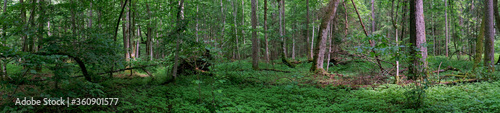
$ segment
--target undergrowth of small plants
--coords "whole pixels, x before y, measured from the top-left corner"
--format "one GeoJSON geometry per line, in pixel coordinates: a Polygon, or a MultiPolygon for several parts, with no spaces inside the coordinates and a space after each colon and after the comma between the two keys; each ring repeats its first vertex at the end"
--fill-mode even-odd
{"type": "MultiPolygon", "coordinates": [[[[152,71],[153,77],[117,77],[98,83],[87,82],[82,78],[60,80],[58,90],[54,89],[54,82],[43,82],[39,84],[18,86],[4,85],[0,88],[2,99],[1,112],[38,112],[49,111],[72,112],[193,112],[496,112],[500,112],[500,81],[494,80],[470,83],[460,83],[452,85],[434,84],[425,83],[431,81],[434,77],[427,77],[427,79],[406,84],[379,83],[356,88],[345,85],[322,84],[318,81],[331,78],[325,76],[315,75],[308,72],[311,63],[302,63],[291,69],[277,61],[270,63],[275,65],[260,64],[260,69],[272,69],[289,71],[289,73],[262,70],[258,71],[252,70],[250,59],[230,62],[222,62],[212,66],[210,70],[214,75],[199,74],[195,75],[180,75],[174,82],[163,85],[166,80],[172,78],[167,75],[169,67],[159,67],[152,71]],[[118,104],[110,106],[68,106],[19,106],[14,104],[14,100],[8,100],[13,97],[55,98],[60,97],[83,98],[119,98],[118,104]]],[[[359,62],[346,65],[330,66],[329,73],[338,73],[353,77],[363,76],[373,70],[375,65],[365,62],[359,62]]],[[[449,61],[444,57],[430,57],[428,66],[433,69],[450,66],[462,69],[469,69],[472,63],[467,61],[449,61]]],[[[429,76],[440,76],[457,72],[451,71],[429,76]]],[[[392,81],[394,77],[386,77],[384,81],[392,81]]],[[[494,73],[491,77],[498,77],[500,73],[494,73]]],[[[338,76],[332,79],[340,79],[338,76]]],[[[145,73],[140,71],[136,73],[145,73]]]]}

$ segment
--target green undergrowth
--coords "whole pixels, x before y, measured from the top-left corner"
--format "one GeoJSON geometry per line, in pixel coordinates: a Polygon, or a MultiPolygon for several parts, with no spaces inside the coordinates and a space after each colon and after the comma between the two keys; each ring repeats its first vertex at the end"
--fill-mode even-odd
{"type": "MultiPolygon", "coordinates": [[[[211,68],[212,76],[202,75],[180,75],[175,82],[164,85],[160,84],[172,77],[166,76],[169,68],[159,67],[152,72],[154,79],[150,77],[120,78],[115,78],[99,83],[84,82],[83,78],[62,80],[60,89],[53,89],[53,84],[42,85],[34,90],[26,90],[18,93],[13,97],[55,98],[60,97],[83,98],[120,98],[118,105],[114,106],[34,106],[17,106],[10,102],[0,105],[4,112],[16,111],[33,112],[53,111],[70,112],[500,112],[500,81],[469,83],[460,83],[456,85],[437,85],[426,87],[422,107],[415,109],[407,107],[409,102],[407,92],[411,90],[410,86],[403,86],[392,84],[384,84],[377,87],[368,87],[355,90],[344,86],[322,86],[317,84],[308,72],[311,63],[298,63],[294,69],[276,62],[274,66],[263,63],[259,65],[261,69],[272,69],[289,71],[289,73],[270,71],[252,71],[250,59],[240,61],[218,63],[211,68]]],[[[351,67],[347,67],[343,70],[339,67],[330,68],[341,72],[345,70],[356,72],[357,69],[363,69],[362,65],[371,66],[373,64],[353,63],[351,67]]],[[[454,61],[443,63],[441,67],[447,66],[462,67],[470,64],[467,62],[454,61]]],[[[436,66],[436,62],[445,61],[442,57],[430,58],[430,66],[436,66]]],[[[15,87],[1,87],[0,92],[13,91],[15,87]]],[[[5,99],[9,99],[3,95],[5,99]]]]}

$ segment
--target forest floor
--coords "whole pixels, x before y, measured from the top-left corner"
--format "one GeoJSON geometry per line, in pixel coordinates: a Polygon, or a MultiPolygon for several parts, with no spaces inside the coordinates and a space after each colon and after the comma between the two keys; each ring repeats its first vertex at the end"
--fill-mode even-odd
{"type": "MultiPolygon", "coordinates": [[[[159,67],[153,70],[153,77],[144,76],[138,77],[125,77],[125,73],[117,74],[115,78],[99,83],[86,82],[83,78],[62,80],[58,89],[54,89],[55,82],[44,82],[36,87],[32,85],[23,85],[18,89],[14,86],[0,87],[2,112],[17,111],[24,111],[39,112],[46,111],[77,112],[101,111],[110,112],[238,112],[500,112],[500,81],[486,81],[470,83],[460,83],[452,85],[436,84],[427,84],[423,87],[418,87],[412,83],[404,84],[391,84],[395,77],[390,76],[377,77],[373,72],[376,68],[375,64],[364,62],[351,63],[346,65],[331,66],[329,71],[343,76],[317,76],[309,73],[310,63],[300,63],[293,69],[279,63],[274,63],[274,65],[260,64],[260,69],[273,69],[286,71],[290,73],[271,71],[252,71],[250,60],[238,60],[240,61],[214,63],[210,71],[215,75],[209,76],[201,74],[197,75],[187,75],[179,76],[175,82],[164,85],[159,85],[167,79],[165,67],[159,67]],[[108,106],[18,106],[14,105],[13,99],[22,97],[49,98],[67,97],[74,98],[120,98],[118,105],[108,106]],[[350,83],[340,82],[346,78],[358,79],[350,83]],[[416,91],[425,91],[420,95],[415,96],[416,91]],[[420,104],[414,99],[422,96],[420,104]],[[416,109],[415,104],[422,105],[416,109]],[[11,95],[15,90],[17,94],[11,95]]],[[[450,66],[462,71],[448,71],[429,77],[429,81],[437,77],[442,77],[447,74],[469,72],[473,63],[465,60],[466,56],[459,60],[455,57],[451,59],[439,56],[429,58],[430,69],[437,70],[439,64],[441,68],[450,66]]],[[[442,81],[452,81],[456,78],[451,77],[442,81]]],[[[138,75],[146,75],[138,72],[138,75]]]]}

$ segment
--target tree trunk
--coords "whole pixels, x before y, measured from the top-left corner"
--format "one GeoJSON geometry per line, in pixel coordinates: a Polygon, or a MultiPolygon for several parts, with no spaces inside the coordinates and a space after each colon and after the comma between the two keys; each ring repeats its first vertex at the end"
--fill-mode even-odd
{"type": "MultiPolygon", "coordinates": [[[[1,77],[0,80],[5,79],[7,75],[7,69],[6,71],[7,63],[9,62],[6,62],[0,61],[0,75],[2,75],[2,79],[1,77]]],[[[6,36],[6,25],[2,25],[2,32],[1,36],[5,38],[2,39],[2,41],[6,42],[6,38],[8,38],[4,36],[6,36]]],[[[3,14],[6,14],[7,7],[6,3],[7,5],[7,0],[4,0],[3,5],[3,14]]],[[[3,44],[3,46],[6,46],[6,44],[3,44]]]]}
{"type": "Polygon", "coordinates": [[[233,21],[234,25],[233,27],[234,29],[233,34],[235,35],[233,35],[235,39],[235,42],[233,50],[233,54],[232,58],[235,59],[239,59],[238,56],[239,52],[238,41],[238,37],[237,32],[238,34],[237,23],[236,19],[237,17],[237,9],[235,5],[236,0],[232,1],[234,2],[231,2],[231,4],[233,8],[233,13],[232,11],[233,17],[233,21]]]}
{"type": "Polygon", "coordinates": [[[146,3],[146,7],[148,16],[148,20],[149,20],[147,27],[147,32],[146,36],[147,34],[146,48],[146,52],[149,57],[149,60],[152,61],[153,59],[153,47],[152,34],[153,36],[152,28],[152,24],[151,20],[153,18],[151,18],[152,16],[148,3],[146,3]]]}
{"type": "Polygon", "coordinates": [[[331,57],[332,51],[333,42],[332,42],[334,30],[335,28],[334,29],[334,24],[335,24],[333,20],[332,21],[330,24],[331,28],[328,34],[329,34],[328,41],[329,44],[328,49],[327,56],[327,60],[326,64],[327,64],[326,68],[326,72],[328,72],[329,68],[330,61],[331,57]]]}
{"type": "MultiPolygon", "coordinates": [[[[305,28],[304,32],[305,31],[304,37],[306,37],[306,45],[305,43],[306,47],[305,46],[306,50],[306,53],[309,52],[309,55],[305,55],[307,56],[307,59],[311,59],[313,58],[312,49],[308,47],[310,38],[309,37],[309,0],[306,0],[306,15],[305,28]]],[[[311,46],[312,48],[312,45],[311,46]]]]}
{"type": "Polygon", "coordinates": [[[279,30],[281,39],[282,51],[282,58],[285,59],[286,59],[287,54],[286,53],[286,46],[284,32],[284,19],[283,21],[284,16],[283,18],[284,11],[282,10],[284,10],[283,6],[284,8],[283,0],[279,3],[280,5],[278,6],[280,6],[278,10],[279,10],[279,30]]]}
{"type": "MultiPolygon", "coordinates": [[[[417,54],[417,49],[420,50],[421,59],[417,59],[416,57],[412,58],[413,62],[413,64],[410,69],[410,73],[412,74],[416,74],[417,72],[417,68],[420,69],[425,69],[427,66],[426,57],[427,59],[427,49],[423,44],[427,43],[426,42],[425,25],[423,11],[423,0],[410,0],[410,40],[412,44],[411,55],[415,57],[418,53],[417,54]],[[421,68],[421,62],[423,62],[423,66],[421,68]]],[[[416,76],[411,76],[414,77],[416,76]]]]}
{"type": "Polygon", "coordinates": [[[287,48],[287,44],[286,41],[287,43],[286,28],[286,23],[285,8],[285,0],[281,0],[282,4],[281,2],[282,7],[280,8],[282,8],[281,13],[282,11],[281,19],[282,17],[282,27],[283,37],[282,35],[283,39],[283,45],[284,51],[283,49],[284,54],[284,58],[286,59],[288,54],[286,53],[289,53],[287,48]]]}
{"type": "Polygon", "coordinates": [[[267,15],[268,5],[267,7],[268,3],[268,0],[264,0],[264,16],[263,14],[264,18],[264,29],[265,45],[265,54],[266,62],[268,63],[270,62],[269,53],[269,49],[268,36],[267,32],[268,33],[267,19],[267,15]]]}
{"type": "MultiPolygon", "coordinates": [[[[244,1],[246,0],[241,0],[242,2],[242,7],[241,5],[242,9],[242,19],[241,26],[245,26],[244,22],[245,24],[245,13],[244,15],[245,9],[244,11],[245,7],[244,1]]],[[[245,32],[246,31],[242,29],[241,31],[242,35],[241,33],[243,44],[244,46],[246,43],[245,32]]],[[[245,57],[246,59],[246,55],[244,55],[245,57]]]]}
{"type": "MultiPolygon", "coordinates": [[[[131,0],[130,7],[130,11],[131,15],[130,22],[130,32],[129,42],[131,49],[131,57],[135,62],[137,56],[137,52],[136,37],[137,39],[136,30],[136,23],[135,19],[136,11],[135,3],[137,2],[132,2],[131,0]]],[[[132,74],[133,70],[131,70],[131,74],[132,74]]],[[[132,67],[132,62],[131,65],[132,67]]]]}
{"type": "Polygon", "coordinates": [[[92,0],[90,3],[90,7],[88,13],[88,26],[87,26],[89,29],[92,28],[92,18],[93,14],[92,7],[93,3],[92,5],[92,0]]]}
{"type": "Polygon", "coordinates": [[[317,44],[315,48],[314,47],[314,52],[313,63],[311,69],[312,72],[319,73],[323,74],[326,73],[324,69],[323,68],[324,55],[326,48],[326,44],[327,40],[328,30],[331,29],[329,25],[331,22],[335,17],[337,8],[339,1],[340,0],[331,0],[327,7],[327,9],[321,23],[319,30],[320,32],[317,38],[317,44]]]}
{"type": "MultiPolygon", "coordinates": [[[[129,5],[127,5],[125,4],[126,10],[126,18],[124,18],[123,29],[122,27],[123,31],[123,40],[125,55],[125,59],[127,62],[130,61],[130,52],[129,47],[130,49],[129,38],[129,32],[128,34],[130,25],[129,23],[130,19],[130,9],[129,5]]],[[[125,2],[126,3],[127,0],[125,0],[125,2]]]]}
{"type": "Polygon", "coordinates": [[[484,16],[481,23],[479,34],[477,37],[476,42],[476,53],[474,59],[474,63],[473,70],[474,72],[477,67],[478,67],[480,62],[481,62],[483,52],[483,48],[485,29],[485,16],[484,16]]]}
{"type": "MultiPolygon", "coordinates": [[[[224,1],[220,0],[221,14],[222,25],[221,26],[221,37],[218,39],[220,39],[219,43],[218,47],[219,46],[221,50],[223,50],[224,49],[222,45],[224,39],[225,31],[225,27],[226,21],[225,23],[226,18],[224,12],[224,7],[223,2],[224,1]]],[[[222,56],[223,56],[222,53],[222,51],[220,51],[219,50],[219,55],[222,56]]]]}
{"type": "MultiPolygon", "coordinates": [[[[24,26],[26,26],[26,27],[23,27],[23,30],[27,30],[28,27],[27,26],[26,24],[27,24],[26,21],[26,14],[24,6],[24,0],[20,0],[19,3],[20,1],[21,9],[20,8],[21,13],[20,16],[21,20],[21,24],[24,26]]],[[[21,33],[21,38],[23,42],[22,50],[25,52],[28,52],[28,43],[27,45],[28,40],[25,34],[23,33],[21,33]]]]}
{"type": "MultiPolygon", "coordinates": [[[[496,24],[495,24],[497,28],[495,28],[499,31],[497,32],[500,32],[500,15],[498,9],[498,0],[493,0],[494,4],[493,2],[494,8],[493,7],[494,11],[495,19],[496,24]]],[[[499,58],[497,62],[494,64],[500,64],[500,55],[499,58]]]]}
{"type": "Polygon", "coordinates": [[[259,58],[259,51],[260,47],[259,45],[259,41],[257,37],[256,27],[257,27],[256,7],[256,0],[251,0],[251,5],[252,12],[251,17],[252,29],[252,57],[253,61],[252,63],[252,67],[254,70],[258,70],[259,68],[258,64],[259,58]]]}
{"type": "Polygon", "coordinates": [[[177,40],[176,47],[174,59],[174,64],[173,68],[172,73],[174,80],[177,76],[177,74],[179,62],[179,57],[180,47],[179,43],[181,43],[181,37],[180,35],[183,31],[184,21],[183,23],[184,17],[184,0],[180,0],[178,5],[177,22],[177,27],[180,27],[177,29],[179,29],[176,34],[177,38],[176,36],[177,40]]]}
{"type": "Polygon", "coordinates": [[[375,15],[374,11],[375,13],[374,5],[374,0],[371,0],[371,13],[372,21],[371,25],[372,23],[371,28],[372,26],[371,31],[372,36],[376,30],[375,15]]]}
{"type": "Polygon", "coordinates": [[[314,53],[313,50],[314,52],[313,46],[314,48],[314,41],[315,35],[314,37],[315,33],[315,26],[313,22],[312,33],[311,41],[310,44],[311,42],[310,46],[310,50],[311,60],[313,60],[314,56],[313,57],[314,53]]]}
{"type": "Polygon", "coordinates": [[[446,39],[445,44],[445,51],[446,53],[445,54],[447,58],[449,55],[449,50],[448,46],[449,42],[449,35],[448,24],[448,20],[447,11],[448,7],[447,3],[448,5],[448,0],[445,0],[445,41],[446,39]]]}
{"type": "MultiPolygon", "coordinates": [[[[32,0],[31,4],[32,8],[31,10],[30,19],[28,21],[30,25],[31,26],[27,28],[33,27],[34,28],[36,27],[35,24],[34,20],[35,22],[36,6],[36,0],[32,0]]],[[[35,52],[35,36],[33,35],[28,34],[28,50],[31,52],[35,52]]],[[[37,33],[34,34],[37,35],[37,33]]]]}
{"type": "Polygon", "coordinates": [[[494,28],[494,15],[493,0],[485,0],[484,5],[485,3],[485,8],[484,10],[486,18],[485,19],[485,46],[484,51],[485,49],[484,56],[484,64],[492,73],[494,70],[494,43],[495,39],[494,28]]]}

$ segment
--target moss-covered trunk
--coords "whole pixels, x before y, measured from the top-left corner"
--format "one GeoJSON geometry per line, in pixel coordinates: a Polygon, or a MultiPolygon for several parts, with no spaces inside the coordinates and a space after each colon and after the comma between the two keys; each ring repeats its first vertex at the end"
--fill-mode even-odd
{"type": "Polygon", "coordinates": [[[318,35],[316,38],[317,39],[316,42],[317,44],[314,49],[313,63],[311,68],[310,71],[317,73],[323,73],[325,72],[323,68],[324,56],[324,54],[326,50],[326,44],[328,32],[330,28],[329,23],[335,18],[337,6],[338,6],[339,0],[331,0],[321,22],[318,35]]]}

